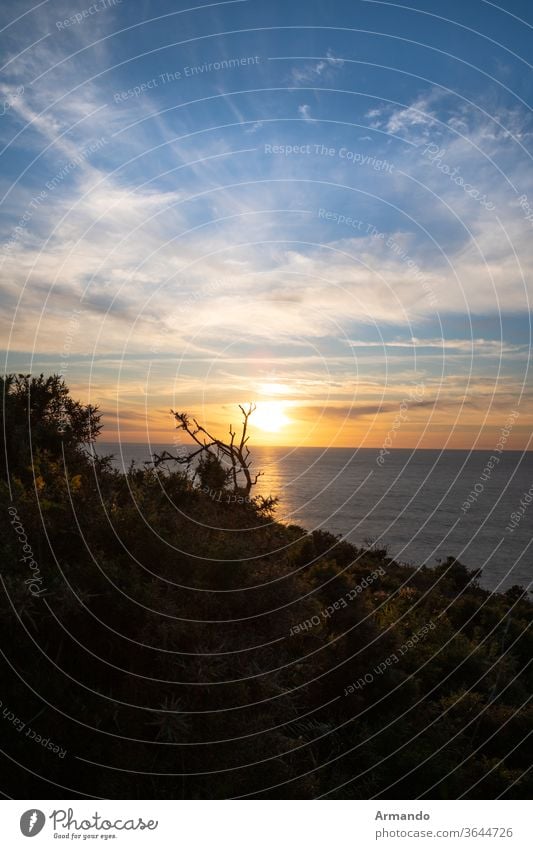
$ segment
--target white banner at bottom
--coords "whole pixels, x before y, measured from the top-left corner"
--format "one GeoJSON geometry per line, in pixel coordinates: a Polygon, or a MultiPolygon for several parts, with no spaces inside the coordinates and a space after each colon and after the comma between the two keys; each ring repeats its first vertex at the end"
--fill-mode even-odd
{"type": "Polygon", "coordinates": [[[28,841],[35,839],[34,847],[72,845],[115,846],[119,849],[142,847],[164,849],[289,849],[300,847],[307,849],[366,849],[370,847],[404,847],[426,849],[493,846],[502,849],[532,849],[533,839],[525,801],[366,801],[362,800],[322,801],[267,800],[261,801],[139,800],[5,801],[0,804],[0,821],[3,847],[29,846],[28,841]]]}

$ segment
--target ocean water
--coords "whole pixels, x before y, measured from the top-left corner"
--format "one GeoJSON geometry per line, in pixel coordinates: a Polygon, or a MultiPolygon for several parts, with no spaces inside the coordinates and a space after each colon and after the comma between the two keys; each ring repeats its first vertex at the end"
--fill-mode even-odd
{"type": "MultiPolygon", "coordinates": [[[[533,452],[503,452],[490,469],[487,465],[494,453],[489,451],[392,450],[381,467],[377,462],[378,451],[374,449],[340,449],[257,447],[253,449],[254,469],[264,472],[254,492],[279,496],[276,518],[282,521],[298,524],[310,530],[319,528],[340,535],[357,545],[371,541],[379,547],[387,547],[391,557],[403,562],[432,565],[451,554],[469,566],[483,569],[481,583],[488,588],[501,591],[515,584],[530,586],[533,575],[533,498],[528,505],[529,489],[533,495],[533,452]]],[[[141,465],[152,453],[168,446],[127,443],[99,443],[98,453],[114,453],[117,468],[127,467],[132,459],[141,465]]]]}

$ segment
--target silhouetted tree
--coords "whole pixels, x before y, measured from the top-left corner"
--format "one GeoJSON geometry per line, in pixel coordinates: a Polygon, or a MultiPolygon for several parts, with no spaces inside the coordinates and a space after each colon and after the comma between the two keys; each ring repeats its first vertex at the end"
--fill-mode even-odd
{"type": "Polygon", "coordinates": [[[214,488],[221,488],[231,480],[235,492],[242,490],[247,497],[252,488],[257,482],[262,473],[258,472],[253,477],[250,469],[252,464],[249,446],[248,423],[250,417],[256,409],[256,405],[251,403],[246,407],[239,405],[243,418],[239,438],[231,423],[229,430],[230,440],[226,442],[214,436],[194,418],[185,413],[171,411],[177,422],[177,430],[184,430],[199,447],[185,455],[173,455],[167,451],[153,455],[155,466],[171,461],[190,467],[196,457],[201,457],[201,464],[197,472],[201,479],[208,474],[212,480],[217,466],[219,470],[216,474],[217,484],[214,488]],[[239,484],[244,477],[244,486],[239,484]]]}
{"type": "Polygon", "coordinates": [[[2,399],[0,415],[4,448],[0,462],[2,472],[18,473],[30,465],[32,456],[43,450],[56,459],[64,454],[71,456],[72,452],[94,443],[102,427],[100,423],[101,416],[96,406],[84,405],[70,396],[68,387],[60,375],[32,377],[28,374],[9,374],[0,378],[0,388],[2,399]]]}

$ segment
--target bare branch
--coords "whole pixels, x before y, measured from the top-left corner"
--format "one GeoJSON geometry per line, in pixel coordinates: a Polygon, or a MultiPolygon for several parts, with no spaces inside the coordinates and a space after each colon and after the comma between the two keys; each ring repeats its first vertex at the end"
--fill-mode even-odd
{"type": "Polygon", "coordinates": [[[251,487],[255,485],[261,473],[256,474],[254,481],[250,473],[250,450],[247,445],[249,438],[247,431],[249,418],[256,409],[255,403],[250,402],[247,406],[239,405],[243,418],[240,440],[236,442],[237,432],[230,423],[229,432],[229,442],[224,442],[214,436],[194,418],[189,417],[188,413],[181,413],[171,410],[177,422],[177,428],[185,431],[199,448],[186,456],[173,455],[165,451],[160,455],[154,454],[154,465],[156,466],[166,461],[171,461],[188,466],[196,456],[206,453],[220,460],[220,456],[227,459],[231,468],[231,475],[235,492],[240,489],[237,477],[242,474],[245,480],[244,492],[249,495],[251,487]]]}

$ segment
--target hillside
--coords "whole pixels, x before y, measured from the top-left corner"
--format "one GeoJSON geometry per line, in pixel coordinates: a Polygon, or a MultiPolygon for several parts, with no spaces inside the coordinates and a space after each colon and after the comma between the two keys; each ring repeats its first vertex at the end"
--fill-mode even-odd
{"type": "Polygon", "coordinates": [[[247,796],[270,798],[419,798],[527,798],[532,794],[527,737],[533,714],[528,702],[533,682],[529,665],[533,650],[529,628],[533,606],[522,588],[495,595],[479,587],[475,573],[451,558],[434,569],[395,563],[384,550],[359,549],[323,531],[312,532],[275,521],[275,504],[202,485],[181,469],[133,468],[125,475],[115,471],[107,458],[92,459],[86,449],[100,432],[99,411],[74,402],[59,379],[4,379],[7,464],[2,482],[2,718],[4,765],[13,797],[58,798],[87,795],[108,798],[221,798],[247,796]]]}

